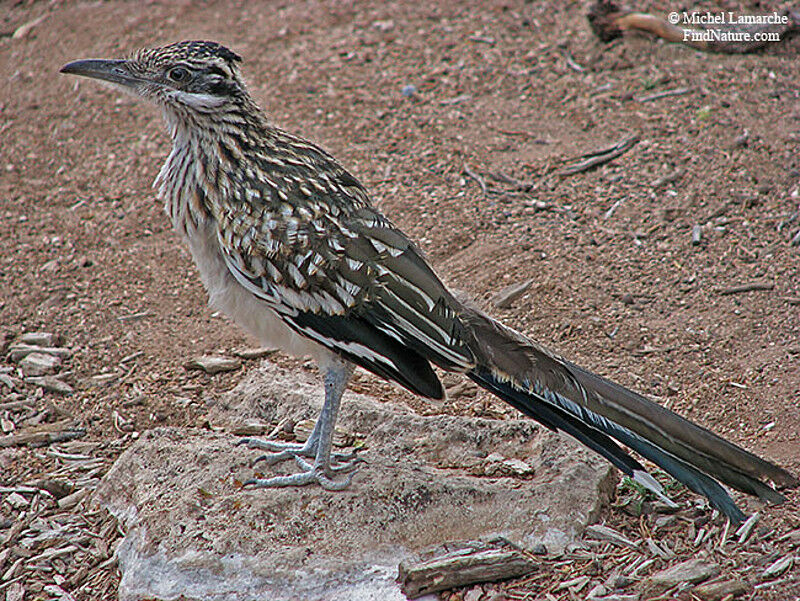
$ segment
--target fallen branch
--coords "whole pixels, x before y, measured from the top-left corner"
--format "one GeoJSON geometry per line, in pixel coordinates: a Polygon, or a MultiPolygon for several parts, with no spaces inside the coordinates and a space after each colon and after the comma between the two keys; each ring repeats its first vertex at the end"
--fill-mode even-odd
{"type": "Polygon", "coordinates": [[[583,155],[573,160],[573,164],[563,168],[558,173],[558,175],[567,176],[588,170],[594,167],[608,162],[630,150],[639,140],[638,136],[632,135],[623,139],[610,147],[591,152],[583,155]]]}
{"type": "Polygon", "coordinates": [[[590,6],[587,16],[592,31],[604,42],[609,42],[623,35],[624,31],[635,30],[649,33],[673,43],[680,43],[705,52],[716,52],[728,54],[748,53],[760,49],[770,42],[767,36],[756,34],[777,34],[779,40],[783,41],[792,33],[800,31],[800,10],[784,11],[781,16],[787,16],[786,23],[777,24],[735,25],[725,24],[715,25],[715,29],[720,31],[720,39],[710,38],[704,30],[687,29],[672,24],[661,18],[649,14],[621,9],[611,0],[599,0],[590,6]]]}
{"type": "Polygon", "coordinates": [[[503,539],[489,542],[468,542],[454,549],[446,550],[441,554],[417,563],[403,562],[399,565],[398,582],[402,591],[408,598],[413,599],[426,594],[477,583],[516,578],[536,570],[538,566],[529,556],[503,539]]]}

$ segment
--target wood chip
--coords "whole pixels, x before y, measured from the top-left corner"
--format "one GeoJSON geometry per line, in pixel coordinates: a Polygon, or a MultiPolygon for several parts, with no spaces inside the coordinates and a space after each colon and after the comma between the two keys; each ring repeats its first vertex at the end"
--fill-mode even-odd
{"type": "Polygon", "coordinates": [[[411,599],[427,594],[477,583],[520,577],[537,569],[537,564],[528,556],[504,541],[496,541],[491,543],[469,542],[427,560],[418,562],[405,561],[400,563],[399,568],[398,582],[403,593],[411,599]]]}
{"type": "Polygon", "coordinates": [[[687,583],[694,584],[698,583],[718,575],[721,570],[717,564],[697,559],[692,559],[675,565],[654,574],[646,579],[646,583],[651,587],[659,589],[667,589],[678,585],[687,583]]]}
{"type": "Polygon", "coordinates": [[[732,579],[734,580],[723,580],[711,583],[703,583],[692,589],[692,594],[706,601],[719,601],[723,599],[731,599],[751,592],[752,588],[749,584],[740,580],[732,579]]]}
{"type": "Polygon", "coordinates": [[[765,569],[762,575],[763,579],[770,579],[778,577],[791,568],[794,562],[794,556],[786,556],[776,561],[765,569]]]}
{"type": "Polygon", "coordinates": [[[61,363],[61,359],[56,356],[35,352],[27,355],[18,362],[23,373],[27,376],[42,376],[51,374],[57,371],[61,363]]]}
{"type": "Polygon", "coordinates": [[[44,347],[56,347],[59,343],[59,336],[56,334],[48,332],[29,332],[22,334],[19,338],[19,342],[23,344],[44,347]]]}
{"type": "Polygon", "coordinates": [[[52,375],[46,375],[44,376],[33,376],[25,378],[25,382],[39,386],[48,391],[68,395],[73,393],[74,389],[68,384],[52,375]]]}
{"type": "Polygon", "coordinates": [[[527,292],[535,279],[529,279],[525,281],[507,286],[493,296],[490,301],[496,308],[505,309],[511,307],[513,303],[527,292]]]}
{"type": "Polygon", "coordinates": [[[758,522],[760,518],[759,513],[754,513],[738,528],[735,534],[738,538],[739,545],[746,542],[755,526],[758,522]]]}
{"type": "Polygon", "coordinates": [[[278,349],[262,347],[250,348],[234,350],[233,354],[245,360],[251,360],[265,358],[277,352],[278,349]]]}
{"type": "Polygon", "coordinates": [[[36,353],[55,356],[61,359],[67,359],[71,357],[72,353],[69,349],[60,347],[50,347],[27,344],[14,344],[9,347],[9,357],[12,362],[18,362],[25,357],[32,353],[36,353]]]}
{"type": "Polygon", "coordinates": [[[219,356],[203,356],[189,361],[183,366],[188,370],[200,370],[212,375],[220,373],[238,370],[241,366],[241,361],[237,359],[219,356]]]}
{"type": "Polygon", "coordinates": [[[622,546],[637,550],[639,550],[639,545],[615,530],[607,526],[595,524],[587,527],[585,531],[585,536],[595,539],[607,541],[618,546],[622,546]]]}

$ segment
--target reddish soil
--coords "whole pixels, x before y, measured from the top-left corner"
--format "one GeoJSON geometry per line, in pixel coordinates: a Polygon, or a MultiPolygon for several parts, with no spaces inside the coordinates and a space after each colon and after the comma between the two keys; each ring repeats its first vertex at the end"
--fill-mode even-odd
{"type": "MultiPolygon", "coordinates": [[[[582,3],[504,1],[484,6],[470,3],[286,2],[256,5],[228,0],[204,2],[4,2],[0,18],[0,240],[0,343],[7,345],[23,332],[56,331],[73,354],[61,371],[75,393],[65,397],[25,384],[13,393],[0,382],[0,403],[31,398],[81,422],[88,441],[123,441],[102,447],[107,466],[132,439],[131,434],[157,425],[192,426],[204,423],[205,399],[232,388],[245,371],[208,376],[182,367],[192,357],[255,345],[224,317],[209,310],[195,269],[149,187],[170,147],[157,110],[95,84],[58,74],[59,66],[75,58],[123,56],[133,49],[189,38],[218,40],[239,52],[252,93],[275,122],[322,145],[343,161],[371,190],[376,204],[422,246],[445,279],[484,305],[503,287],[533,278],[532,287],[508,309],[490,309],[504,321],[587,367],[642,392],[732,440],[800,475],[800,158],[799,39],[791,39],[749,56],[712,55],[634,35],[603,45],[589,32],[582,3]],[[641,141],[619,158],[592,170],[562,178],[557,172],[570,158],[608,146],[635,132],[641,141]],[[728,288],[753,282],[769,283],[772,288],[724,295],[728,288]],[[646,95],[680,88],[688,92],[648,101],[646,95]],[[10,33],[42,16],[26,34],[15,38],[10,33]],[[692,227],[701,226],[701,243],[692,245],[692,227]],[[517,190],[509,178],[531,185],[517,190]]],[[[502,405],[469,389],[437,408],[367,375],[359,375],[353,387],[391,402],[401,398],[422,412],[508,413],[502,405]]],[[[738,496],[746,509],[762,511],[761,535],[773,531],[762,563],[798,549],[777,537],[800,526],[797,492],[787,504],[770,509],[738,496]]],[[[16,447],[0,449],[0,485],[25,485],[52,470],[54,459],[40,450],[16,447]]],[[[798,578],[788,578],[744,596],[750,599],[798,598],[798,578]]],[[[639,533],[640,521],[611,509],[607,519],[621,529],[639,533]]],[[[728,572],[758,585],[757,572],[732,560],[728,572]]],[[[678,5],[646,2],[636,8],[663,15],[678,5]]],[[[113,584],[101,593],[85,587],[77,598],[113,598],[113,584]]],[[[724,9],[752,15],[751,4],[724,3],[724,9]]],[[[505,591],[509,599],[524,589],[542,592],[534,582],[505,591]]],[[[303,360],[277,356],[278,362],[312,370],[303,360]]],[[[0,560],[0,574],[14,562],[14,553],[0,560]]],[[[26,598],[45,598],[41,586],[26,598]]],[[[0,517],[13,515],[4,504],[0,517]]]]}

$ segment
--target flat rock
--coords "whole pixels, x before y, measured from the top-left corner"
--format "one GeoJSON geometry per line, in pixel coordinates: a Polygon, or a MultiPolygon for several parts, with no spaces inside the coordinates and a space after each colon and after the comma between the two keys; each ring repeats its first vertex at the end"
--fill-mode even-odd
{"type": "MultiPolygon", "coordinates": [[[[123,522],[126,535],[117,552],[121,572],[120,599],[177,599],[303,601],[400,601],[404,598],[396,582],[398,562],[419,557],[421,551],[452,541],[478,540],[499,535],[527,549],[543,544],[553,553],[580,539],[587,524],[593,521],[613,490],[614,473],[607,463],[572,442],[523,419],[503,421],[447,416],[422,417],[405,408],[348,392],[343,399],[339,425],[355,443],[363,462],[348,489],[333,493],[317,487],[259,490],[236,486],[255,475],[250,462],[261,453],[236,445],[237,436],[224,432],[163,428],[145,432],[117,461],[98,487],[94,496],[123,522]],[[490,453],[523,462],[532,469],[523,476],[486,476],[482,464],[490,453]]],[[[210,423],[222,429],[255,418],[274,424],[315,418],[323,402],[322,382],[301,371],[288,371],[267,363],[211,408],[210,423]]],[[[287,462],[274,466],[256,465],[267,476],[293,471],[294,463],[287,462]]]]}

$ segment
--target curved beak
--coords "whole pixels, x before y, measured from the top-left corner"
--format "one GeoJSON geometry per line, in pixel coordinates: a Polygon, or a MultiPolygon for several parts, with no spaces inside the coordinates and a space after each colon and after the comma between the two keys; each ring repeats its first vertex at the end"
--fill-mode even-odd
{"type": "Polygon", "coordinates": [[[61,68],[60,73],[73,74],[109,82],[127,87],[132,87],[139,83],[140,79],[132,75],[127,68],[127,60],[88,59],[71,62],[61,68]]]}

